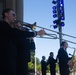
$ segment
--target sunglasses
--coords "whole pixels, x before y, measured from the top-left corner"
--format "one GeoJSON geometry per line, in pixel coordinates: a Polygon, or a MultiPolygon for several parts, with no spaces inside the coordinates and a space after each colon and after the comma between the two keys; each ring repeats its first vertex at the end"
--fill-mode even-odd
{"type": "Polygon", "coordinates": [[[15,17],[17,15],[15,14],[11,14],[15,17]]]}

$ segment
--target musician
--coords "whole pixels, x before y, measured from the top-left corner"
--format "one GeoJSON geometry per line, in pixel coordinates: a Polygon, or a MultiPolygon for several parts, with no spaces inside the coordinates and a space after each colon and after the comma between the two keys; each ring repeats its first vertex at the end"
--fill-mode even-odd
{"type": "Polygon", "coordinates": [[[58,49],[58,53],[57,58],[59,59],[59,63],[60,75],[69,75],[69,66],[68,62],[70,59],[68,56],[66,49],[68,48],[68,43],[65,41],[64,40],[61,44],[61,46],[59,50],[58,49]]]}
{"type": "Polygon", "coordinates": [[[50,55],[47,61],[47,65],[50,65],[50,74],[52,75],[56,75],[56,59],[54,59],[54,53],[52,52],[50,52],[50,55]]]}
{"type": "MultiPolygon", "coordinates": [[[[14,28],[16,18],[16,14],[15,14],[14,10],[8,8],[6,9],[2,12],[2,15],[3,21],[0,21],[0,75],[28,75],[24,73],[26,72],[22,72],[25,71],[25,67],[23,67],[24,64],[23,64],[21,68],[21,62],[22,63],[24,63],[24,62],[25,56],[22,60],[22,58],[24,55],[23,52],[25,47],[27,46],[24,47],[24,43],[21,41],[25,38],[30,37],[35,37],[37,35],[41,35],[45,34],[45,31],[43,30],[41,30],[37,32],[33,32],[23,31],[17,28],[14,28]],[[20,67],[22,70],[20,72],[20,67]],[[23,54],[23,56],[21,56],[22,54],[23,54]]],[[[25,53],[27,51],[24,52],[25,53]]]]}
{"type": "Polygon", "coordinates": [[[42,55],[41,66],[42,75],[46,75],[47,65],[46,61],[44,60],[46,59],[44,55],[43,57],[42,55]]]}

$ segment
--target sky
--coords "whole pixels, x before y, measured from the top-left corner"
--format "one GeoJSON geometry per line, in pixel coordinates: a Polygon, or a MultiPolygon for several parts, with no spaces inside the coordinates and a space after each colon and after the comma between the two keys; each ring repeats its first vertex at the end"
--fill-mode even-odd
{"type": "MultiPolygon", "coordinates": [[[[35,21],[37,24],[37,26],[39,26],[53,30],[58,32],[58,28],[56,29],[54,29],[52,25],[54,25],[53,22],[55,19],[56,18],[53,18],[52,8],[54,5],[52,3],[53,0],[24,0],[24,22],[31,23],[32,25],[35,21]]],[[[66,26],[62,27],[62,32],[66,34],[71,35],[76,37],[76,0],[64,0],[64,6],[65,18],[65,22],[64,20],[65,25],[66,26]]],[[[37,58],[38,57],[41,61],[43,54],[46,58],[47,60],[49,56],[50,51],[51,52],[54,52],[54,57],[55,59],[57,54],[59,47],[60,49],[59,39],[49,39],[39,38],[35,37],[34,39],[36,47],[35,53],[37,58]]],[[[76,43],[76,38],[73,38],[63,35],[63,39],[65,39],[76,43]]],[[[67,48],[68,55],[69,53],[73,54],[74,49],[70,48],[67,48]]],[[[69,46],[72,47],[76,48],[76,44],[70,43],[68,41],[69,46]]],[[[56,34],[59,38],[58,34],[55,33],[50,31],[44,30],[49,34],[56,34]]],[[[36,31],[42,30],[40,28],[36,28],[36,31]]]]}

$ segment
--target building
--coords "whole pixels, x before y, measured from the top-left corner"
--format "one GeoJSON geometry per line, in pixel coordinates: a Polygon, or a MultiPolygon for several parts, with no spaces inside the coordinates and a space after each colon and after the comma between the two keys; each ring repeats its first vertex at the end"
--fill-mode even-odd
{"type": "Polygon", "coordinates": [[[16,15],[18,19],[19,20],[23,21],[23,0],[0,0],[0,18],[1,20],[1,15],[2,11],[6,8],[11,8],[15,10],[16,14],[16,15]]]}

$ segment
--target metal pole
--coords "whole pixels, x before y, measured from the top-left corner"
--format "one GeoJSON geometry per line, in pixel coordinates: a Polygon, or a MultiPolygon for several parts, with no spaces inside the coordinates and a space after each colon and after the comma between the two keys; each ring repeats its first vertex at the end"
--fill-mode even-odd
{"type": "MultiPolygon", "coordinates": [[[[35,50],[35,75],[37,75],[37,73],[36,73],[38,71],[36,70],[36,50],[35,50]]],[[[35,40],[35,39],[34,39],[35,40]]],[[[35,41],[36,42],[36,41],[35,41]]]]}
{"type": "Polygon", "coordinates": [[[36,72],[36,53],[35,56],[35,75],[37,75],[36,72]]]}
{"type": "Polygon", "coordinates": [[[62,39],[62,28],[60,24],[59,26],[59,33],[60,31],[59,36],[60,39],[59,40],[61,45],[62,39]]]}
{"type": "Polygon", "coordinates": [[[57,5],[58,17],[59,23],[58,24],[59,36],[60,40],[59,38],[60,45],[62,41],[62,26],[60,25],[61,21],[60,16],[60,6],[59,2],[61,1],[57,0],[57,5]]]}

